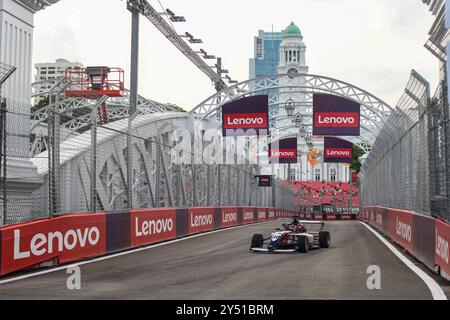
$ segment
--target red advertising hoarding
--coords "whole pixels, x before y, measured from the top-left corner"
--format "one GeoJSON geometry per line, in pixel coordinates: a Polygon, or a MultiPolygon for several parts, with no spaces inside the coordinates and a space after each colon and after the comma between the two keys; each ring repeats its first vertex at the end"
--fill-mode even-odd
{"type": "Polygon", "coordinates": [[[238,208],[236,207],[227,207],[221,209],[221,227],[230,227],[238,225],[238,208]]]}
{"type": "Polygon", "coordinates": [[[267,209],[263,208],[258,208],[257,211],[257,216],[258,222],[265,221],[267,221],[267,209]]]}
{"type": "Polygon", "coordinates": [[[176,238],[176,209],[153,209],[151,210],[134,210],[130,212],[131,226],[131,243],[133,247],[137,246],[154,243],[176,238]]]}
{"type": "Polygon", "coordinates": [[[353,143],[337,138],[329,137],[324,137],[324,163],[353,163],[353,143]]]}
{"type": "Polygon", "coordinates": [[[243,219],[242,217],[243,224],[249,224],[254,223],[254,213],[255,209],[254,208],[250,208],[246,207],[244,208],[243,209],[243,219]]]}
{"type": "Polygon", "coordinates": [[[290,139],[285,139],[273,142],[269,146],[268,151],[269,149],[269,157],[270,163],[278,163],[282,164],[291,163],[297,163],[298,159],[298,145],[297,138],[288,138],[290,139]]]}
{"type": "Polygon", "coordinates": [[[399,244],[412,254],[413,252],[413,214],[404,211],[389,209],[389,233],[395,242],[399,244]]]}
{"type": "Polygon", "coordinates": [[[437,265],[439,265],[442,270],[448,275],[450,275],[450,259],[449,261],[450,251],[449,247],[450,239],[450,225],[440,221],[436,221],[436,232],[435,234],[436,238],[435,245],[435,261],[437,265]]]}
{"type": "Polygon", "coordinates": [[[210,231],[214,229],[214,217],[215,213],[214,208],[188,208],[188,234],[193,234],[203,232],[210,231]]]}
{"type": "Polygon", "coordinates": [[[75,215],[67,216],[46,220],[42,220],[1,228],[1,275],[6,274],[51,260],[56,259],[58,263],[64,263],[101,255],[105,254],[106,246],[106,219],[105,214],[92,214],[88,215],[75,215]]]}
{"type": "Polygon", "coordinates": [[[328,94],[314,94],[313,99],[313,135],[324,136],[360,136],[360,104],[344,98],[328,94]]]}
{"type": "Polygon", "coordinates": [[[243,98],[226,104],[222,106],[222,120],[223,136],[242,136],[267,135],[269,128],[269,118],[268,95],[257,95],[254,96],[243,98]]]}

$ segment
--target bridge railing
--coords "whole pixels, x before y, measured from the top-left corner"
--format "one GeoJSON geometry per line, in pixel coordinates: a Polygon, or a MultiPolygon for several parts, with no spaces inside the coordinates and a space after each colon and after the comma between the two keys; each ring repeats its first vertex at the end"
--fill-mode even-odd
{"type": "Polygon", "coordinates": [[[78,115],[59,112],[57,107],[50,111],[48,124],[50,128],[44,151],[33,158],[33,163],[37,168],[36,178],[38,182],[32,191],[21,200],[12,194],[12,188],[7,188],[6,200],[8,204],[2,225],[8,225],[41,218],[77,213],[111,212],[134,209],[238,206],[271,207],[294,211],[298,209],[295,202],[296,191],[277,180],[268,188],[259,187],[255,176],[261,174],[261,167],[248,161],[238,164],[195,162],[190,150],[183,150],[180,146],[180,134],[173,134],[178,131],[185,132],[185,139],[190,133],[186,128],[192,127],[191,119],[187,113],[166,113],[140,114],[129,121],[125,119],[106,124],[100,120],[102,109],[85,110],[86,114],[83,118],[78,115]],[[81,130],[64,139],[61,135],[61,123],[75,120],[84,122],[81,130]],[[182,161],[176,161],[179,155],[186,158],[182,161]],[[127,149],[131,144],[131,152],[127,149]]]}

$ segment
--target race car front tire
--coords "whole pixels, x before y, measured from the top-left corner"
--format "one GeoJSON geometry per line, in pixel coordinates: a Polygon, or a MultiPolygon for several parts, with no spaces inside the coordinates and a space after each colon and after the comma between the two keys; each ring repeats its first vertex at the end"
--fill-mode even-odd
{"type": "Polygon", "coordinates": [[[330,233],[326,231],[323,231],[319,233],[319,244],[320,248],[328,248],[330,247],[331,239],[330,233]]]}
{"type": "Polygon", "coordinates": [[[301,253],[307,253],[309,250],[309,243],[308,238],[304,236],[300,236],[297,241],[297,250],[301,253]]]}
{"type": "Polygon", "coordinates": [[[251,243],[251,248],[261,248],[263,247],[264,239],[263,235],[261,234],[254,234],[251,243]]]}

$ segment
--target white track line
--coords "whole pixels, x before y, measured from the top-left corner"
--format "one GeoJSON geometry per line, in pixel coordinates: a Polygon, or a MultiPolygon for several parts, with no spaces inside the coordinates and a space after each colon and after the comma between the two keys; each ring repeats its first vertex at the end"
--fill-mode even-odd
{"type": "Polygon", "coordinates": [[[0,280],[0,285],[38,276],[55,272],[67,269],[73,267],[77,266],[81,266],[114,258],[127,255],[134,253],[143,251],[179,242],[195,238],[217,233],[226,231],[236,229],[258,225],[267,224],[274,221],[268,221],[266,222],[262,222],[221,229],[208,232],[185,237],[169,241],[147,246],[134,249],[92,259],[80,262],[53,268],[24,275],[10,278],[2,280],[0,280]]]}
{"type": "Polygon", "coordinates": [[[419,277],[421,278],[423,282],[427,285],[432,295],[434,300],[447,300],[446,296],[439,284],[425,272],[418,267],[406,257],[399,251],[388,241],[377,232],[373,228],[367,224],[361,221],[358,221],[363,225],[369,230],[384,244],[409,268],[419,277]]]}

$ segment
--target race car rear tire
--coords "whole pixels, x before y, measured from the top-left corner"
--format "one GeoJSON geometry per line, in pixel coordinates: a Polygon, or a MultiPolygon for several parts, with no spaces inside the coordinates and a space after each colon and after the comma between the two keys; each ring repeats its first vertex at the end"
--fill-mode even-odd
{"type": "Polygon", "coordinates": [[[263,235],[261,234],[255,234],[252,239],[251,246],[251,248],[261,248],[263,247],[264,239],[263,235]]]}
{"type": "Polygon", "coordinates": [[[320,248],[329,248],[331,243],[331,238],[330,233],[326,231],[323,231],[319,233],[319,244],[320,248]]]}
{"type": "Polygon", "coordinates": [[[297,241],[297,250],[301,253],[307,253],[309,250],[309,243],[308,238],[304,236],[300,236],[297,241]]]}

